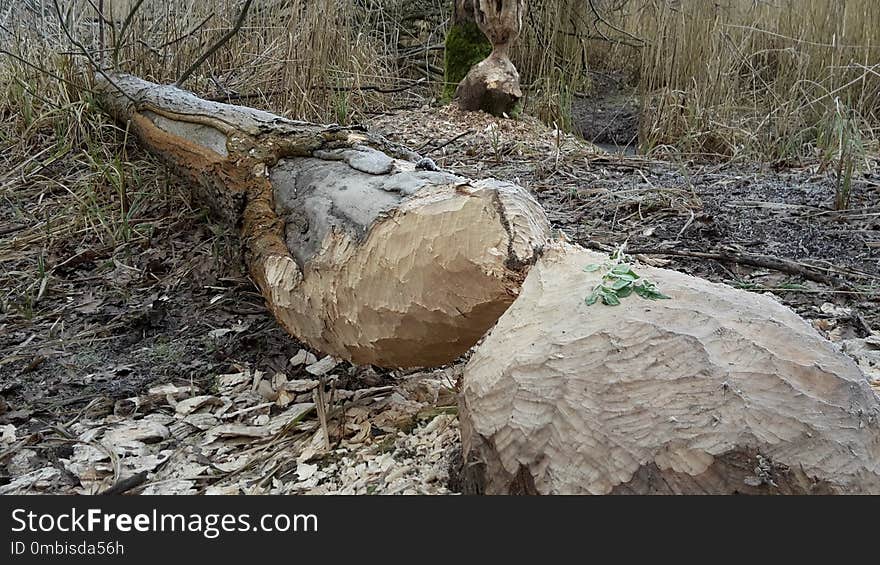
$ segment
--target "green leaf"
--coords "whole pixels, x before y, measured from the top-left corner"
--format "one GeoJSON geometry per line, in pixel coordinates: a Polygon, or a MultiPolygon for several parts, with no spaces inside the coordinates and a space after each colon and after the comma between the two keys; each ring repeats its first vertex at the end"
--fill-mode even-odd
{"type": "Polygon", "coordinates": [[[632,270],[630,265],[626,263],[619,263],[613,268],[611,272],[615,274],[621,275],[625,274],[636,275],[632,270]]]}
{"type": "Polygon", "coordinates": [[[586,297],[585,302],[588,306],[590,306],[596,303],[599,297],[599,291],[597,286],[590,295],[586,297]]]}
{"type": "Polygon", "coordinates": [[[615,306],[620,304],[620,301],[616,293],[612,292],[606,292],[601,293],[602,299],[604,304],[611,306],[615,306]]]}
{"type": "Polygon", "coordinates": [[[670,297],[659,292],[653,284],[649,282],[649,284],[634,285],[634,291],[641,297],[649,300],[670,299],[670,297]]]}
{"type": "Polygon", "coordinates": [[[582,269],[586,272],[594,272],[600,269],[606,270],[602,278],[602,282],[593,289],[589,296],[585,297],[585,303],[589,306],[601,300],[603,304],[611,306],[621,305],[621,299],[628,297],[634,292],[642,298],[650,300],[667,299],[671,298],[658,290],[654,282],[643,278],[635,272],[630,264],[624,261],[622,256],[611,256],[615,263],[589,264],[582,269]]]}
{"type": "Polygon", "coordinates": [[[634,286],[630,285],[620,289],[616,291],[617,297],[622,299],[627,297],[632,294],[633,290],[633,287],[634,286]]]}
{"type": "Polygon", "coordinates": [[[634,282],[639,278],[638,275],[628,274],[619,274],[609,273],[607,276],[612,279],[624,280],[630,282],[634,282]]]}

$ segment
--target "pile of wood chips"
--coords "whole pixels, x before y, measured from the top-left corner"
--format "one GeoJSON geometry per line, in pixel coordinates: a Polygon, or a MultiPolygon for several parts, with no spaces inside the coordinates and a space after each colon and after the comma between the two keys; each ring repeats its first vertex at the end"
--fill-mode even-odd
{"type": "Polygon", "coordinates": [[[314,379],[288,380],[282,372],[271,376],[242,366],[239,373],[217,375],[210,390],[168,384],[151,387],[145,395],[115,402],[111,413],[103,415],[108,407],[89,405],[75,421],[22,436],[12,423],[0,427],[0,450],[14,479],[0,488],[0,494],[52,493],[91,494],[106,492],[152,494],[446,494],[451,458],[458,449],[459,437],[453,388],[457,377],[455,368],[409,374],[393,385],[347,390],[336,388],[338,370],[351,366],[329,357],[318,360],[304,349],[290,360],[292,365],[307,363],[306,370],[314,379]],[[33,467],[38,459],[37,446],[55,445],[66,450],[62,467],[33,467]]]}

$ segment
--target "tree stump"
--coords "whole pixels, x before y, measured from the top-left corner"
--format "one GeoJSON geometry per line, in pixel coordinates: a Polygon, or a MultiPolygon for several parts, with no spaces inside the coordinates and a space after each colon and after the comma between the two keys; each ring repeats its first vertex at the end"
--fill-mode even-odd
{"type": "Polygon", "coordinates": [[[877,396],[854,362],[796,314],[773,299],[667,270],[637,265],[636,272],[654,281],[671,300],[643,300],[632,293],[617,306],[584,304],[602,275],[583,269],[608,257],[564,244],[548,249],[530,272],[514,305],[508,309],[465,367],[460,404],[465,483],[468,492],[552,494],[701,493],[880,493],[880,408],[877,396]]]}
{"type": "MultiPolygon", "coordinates": [[[[519,81],[519,74],[509,57],[511,48],[521,32],[524,0],[471,0],[462,2],[462,10],[466,10],[468,4],[473,4],[473,15],[477,26],[489,40],[492,46],[491,52],[485,59],[473,66],[456,88],[455,96],[461,108],[470,111],[482,110],[497,116],[510,115],[522,96],[519,81]]],[[[455,7],[459,10],[459,1],[455,7]]],[[[459,29],[453,26],[452,31],[459,29]]]]}
{"type": "Polygon", "coordinates": [[[442,98],[445,103],[452,100],[459,84],[465,77],[472,67],[487,57],[492,52],[492,45],[476,23],[474,11],[474,0],[455,0],[449,29],[445,38],[444,51],[444,82],[442,98]]]}

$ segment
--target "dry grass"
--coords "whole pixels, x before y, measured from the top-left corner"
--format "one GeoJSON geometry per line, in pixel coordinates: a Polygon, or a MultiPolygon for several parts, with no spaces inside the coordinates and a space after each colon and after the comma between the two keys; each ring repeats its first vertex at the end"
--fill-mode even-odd
{"type": "Polygon", "coordinates": [[[59,87],[56,82],[27,67],[8,66],[4,78],[4,89],[0,94],[0,130],[0,197],[4,205],[0,217],[0,281],[0,313],[8,323],[62,315],[64,304],[57,299],[69,295],[67,285],[57,275],[58,270],[84,262],[106,262],[112,271],[115,259],[122,262],[182,217],[196,215],[179,186],[173,182],[160,164],[126,143],[126,133],[107,121],[92,104],[86,91],[75,92],[59,87]]]}
{"type": "Polygon", "coordinates": [[[726,2],[716,10],[707,9],[707,3],[683,2],[680,11],[657,11],[642,20],[656,22],[653,44],[646,50],[641,79],[643,92],[656,96],[656,106],[645,119],[642,138],[647,147],[672,143],[683,149],[732,156],[742,151],[775,159],[808,158],[828,127],[834,128],[834,120],[850,120],[856,130],[872,137],[880,111],[880,73],[880,6],[870,0],[787,2],[726,2]]]}
{"type": "Polygon", "coordinates": [[[549,85],[544,90],[560,97],[581,86],[568,77],[586,71],[613,74],[638,87],[645,105],[639,140],[644,150],[670,149],[674,152],[788,162],[837,152],[837,158],[863,145],[860,140],[876,139],[880,118],[880,4],[872,0],[719,0],[592,0],[597,12],[592,11],[589,0],[537,0],[532,7],[543,31],[529,36],[545,37],[545,50],[528,37],[518,62],[530,80],[549,85]],[[842,140],[831,132],[849,132],[860,139],[842,140]]]}
{"type": "MultiPolygon", "coordinates": [[[[185,86],[201,94],[219,99],[244,100],[288,116],[316,121],[349,121],[356,112],[379,102],[375,89],[397,86],[396,55],[387,42],[386,15],[379,7],[335,0],[255,0],[241,29],[229,42],[212,54],[185,86]]],[[[157,82],[171,83],[236,22],[244,5],[241,0],[227,0],[222,2],[145,0],[104,0],[106,17],[102,26],[93,7],[99,0],[59,0],[71,38],[59,27],[54,0],[27,0],[8,12],[4,24],[14,54],[41,65],[51,72],[60,66],[85,68],[87,61],[81,51],[88,51],[93,59],[157,82]],[[137,9],[129,20],[130,9],[136,5],[137,9]]]]}
{"type": "MultiPolygon", "coordinates": [[[[640,136],[642,149],[767,160],[814,158],[834,148],[819,145],[834,131],[857,132],[861,140],[875,139],[880,101],[880,5],[872,0],[720,0],[531,0],[514,59],[528,87],[526,110],[567,130],[571,125],[570,104],[575,93],[589,93],[596,77],[611,76],[640,91],[645,105],[640,136]]],[[[316,121],[348,123],[395,106],[413,107],[440,91],[443,37],[451,3],[442,0],[255,0],[242,30],[204,64],[186,86],[202,95],[260,106],[287,116],[316,121]],[[431,88],[414,88],[391,95],[383,91],[409,87],[420,78],[431,88]]],[[[127,26],[125,16],[136,0],[103,0],[109,17],[102,27],[95,17],[94,0],[62,0],[74,38],[97,58],[115,62],[120,68],[160,82],[172,82],[238,18],[243,0],[217,2],[144,0],[127,26]]],[[[0,15],[12,51],[68,78],[86,61],[57,23],[53,0],[26,0],[0,15]]]]}

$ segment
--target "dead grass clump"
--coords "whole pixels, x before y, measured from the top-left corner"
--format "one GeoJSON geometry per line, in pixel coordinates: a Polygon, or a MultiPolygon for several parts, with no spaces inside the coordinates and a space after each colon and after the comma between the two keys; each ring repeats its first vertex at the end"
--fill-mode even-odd
{"type": "MultiPolygon", "coordinates": [[[[617,27],[645,41],[639,48],[605,42],[594,44],[594,58],[614,62],[622,53],[637,51],[641,54],[637,65],[626,69],[635,77],[645,98],[640,141],[645,151],[667,145],[686,153],[702,153],[762,160],[795,160],[818,157],[822,134],[839,115],[860,126],[859,137],[876,139],[880,101],[880,5],[870,0],[839,2],[834,0],[755,2],[748,0],[724,0],[715,3],[696,0],[629,0],[623,9],[607,13],[617,27]]],[[[620,59],[633,66],[632,56],[620,59]]]]}
{"type": "Polygon", "coordinates": [[[537,0],[531,2],[522,39],[514,59],[529,89],[527,109],[547,121],[565,124],[572,93],[593,93],[600,84],[606,90],[609,82],[618,88],[638,87],[644,101],[639,139],[643,150],[786,162],[817,159],[823,152],[828,130],[841,130],[836,124],[842,117],[850,123],[844,130],[864,140],[876,140],[880,105],[880,4],[871,0],[756,1],[748,0],[537,0]]]}

